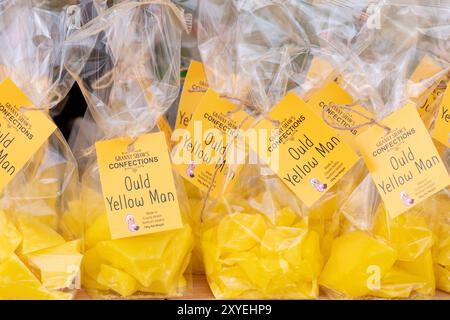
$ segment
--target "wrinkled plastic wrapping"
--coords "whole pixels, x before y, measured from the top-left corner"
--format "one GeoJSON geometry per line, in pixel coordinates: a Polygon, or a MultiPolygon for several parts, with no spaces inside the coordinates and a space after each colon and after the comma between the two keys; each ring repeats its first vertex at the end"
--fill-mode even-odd
{"type": "MultiPolygon", "coordinates": [[[[76,161],[58,128],[24,166],[2,192],[0,202],[0,299],[70,299],[77,288],[81,258],[79,239],[79,221],[72,216],[77,212],[76,200],[78,195],[77,184],[78,178],[76,161]]],[[[0,38],[3,48],[0,53],[0,81],[10,78],[27,96],[33,103],[33,107],[47,114],[65,97],[74,82],[63,67],[66,56],[63,44],[66,37],[82,23],[82,7],[77,5],[69,6],[59,2],[50,4],[45,1],[8,1],[0,3],[0,38]]]]}
{"type": "Polygon", "coordinates": [[[66,44],[69,55],[67,69],[76,79],[88,104],[89,114],[78,130],[79,134],[74,140],[75,149],[82,165],[81,194],[82,208],[78,211],[84,222],[84,258],[82,264],[82,286],[90,293],[97,297],[120,297],[177,296],[186,291],[188,284],[190,254],[193,244],[192,230],[187,221],[188,210],[182,184],[176,180],[178,196],[185,225],[180,229],[121,239],[111,239],[99,174],[94,142],[121,137],[136,137],[142,134],[157,131],[156,125],[178,94],[181,35],[186,29],[183,13],[169,1],[145,1],[118,4],[105,11],[69,38],[66,44]]]}
{"type": "MultiPolygon", "coordinates": [[[[329,254],[319,279],[319,284],[330,296],[355,298],[368,297],[393,298],[407,298],[414,295],[433,296],[437,287],[442,290],[448,290],[448,254],[447,249],[448,191],[444,190],[399,216],[392,219],[387,215],[371,177],[363,170],[357,187],[349,193],[339,208],[339,230],[331,245],[329,254]]],[[[339,83],[354,97],[356,101],[374,114],[374,118],[381,119],[410,102],[417,106],[426,126],[430,128],[435,112],[420,112],[426,102],[433,95],[430,108],[440,104],[440,94],[435,93],[440,82],[446,82],[449,65],[448,54],[444,49],[449,43],[448,24],[449,8],[441,6],[404,5],[397,1],[387,1],[378,7],[381,11],[379,23],[369,28],[367,23],[353,38],[349,46],[343,46],[340,40],[326,39],[330,49],[338,54],[330,56],[340,75],[339,83]],[[347,63],[338,63],[342,57],[349,57],[347,63]]]]}

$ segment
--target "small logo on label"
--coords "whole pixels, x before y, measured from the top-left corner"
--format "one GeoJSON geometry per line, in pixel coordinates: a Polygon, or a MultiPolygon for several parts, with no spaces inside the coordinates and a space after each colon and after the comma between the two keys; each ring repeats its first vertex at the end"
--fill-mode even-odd
{"type": "Polygon", "coordinates": [[[311,185],[315,188],[320,192],[324,192],[327,188],[327,184],[325,184],[321,182],[317,179],[316,178],[312,178],[310,181],[311,185]]]}
{"type": "Polygon", "coordinates": [[[195,177],[194,171],[195,169],[195,162],[193,161],[191,161],[187,168],[186,172],[188,177],[193,178],[195,177]]]}
{"type": "Polygon", "coordinates": [[[140,227],[136,224],[134,216],[132,214],[128,214],[126,217],[126,222],[128,226],[128,230],[132,232],[134,232],[138,231],[140,227]]]}
{"type": "Polygon", "coordinates": [[[414,199],[410,198],[410,197],[406,191],[401,191],[400,194],[400,198],[406,207],[410,206],[414,203],[414,199]]]}

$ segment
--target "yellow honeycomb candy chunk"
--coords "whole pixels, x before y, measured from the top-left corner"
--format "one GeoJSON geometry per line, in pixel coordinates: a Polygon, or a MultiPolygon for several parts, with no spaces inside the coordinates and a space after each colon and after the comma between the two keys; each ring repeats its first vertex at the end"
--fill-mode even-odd
{"type": "Polygon", "coordinates": [[[43,287],[38,279],[17,256],[13,254],[3,261],[0,265],[0,299],[8,299],[17,300],[15,299],[38,300],[71,299],[73,294],[54,291],[50,291],[43,287]]]}
{"type": "Polygon", "coordinates": [[[312,208],[311,209],[308,216],[308,225],[309,229],[315,231],[319,236],[321,244],[322,253],[324,257],[328,257],[330,252],[332,243],[334,239],[338,235],[340,226],[339,223],[339,214],[337,211],[337,199],[336,195],[331,193],[324,196],[325,198],[320,204],[312,208]]]}
{"type": "Polygon", "coordinates": [[[54,292],[47,290],[42,287],[35,288],[20,284],[16,284],[12,286],[5,286],[0,284],[0,299],[3,300],[59,300],[68,300],[73,298],[73,294],[69,293],[61,292],[56,291],[54,292]]]}
{"type": "Polygon", "coordinates": [[[68,207],[66,211],[62,214],[60,226],[63,234],[66,239],[81,239],[83,232],[84,210],[83,212],[84,207],[81,201],[77,200],[75,201],[71,201],[68,203],[68,207]]]}
{"type": "Polygon", "coordinates": [[[86,231],[84,240],[84,244],[87,249],[93,248],[96,244],[102,241],[109,240],[111,239],[110,231],[109,227],[108,220],[106,213],[101,215],[100,215],[86,231]]]}
{"type": "Polygon", "coordinates": [[[301,247],[301,261],[289,259],[285,254],[285,256],[291,264],[296,265],[306,277],[308,279],[312,281],[318,278],[322,269],[323,264],[323,260],[322,255],[320,248],[320,242],[319,235],[314,231],[309,231],[305,236],[302,242],[301,247]]]}
{"type": "MultiPolygon", "coordinates": [[[[16,285],[28,286],[29,287],[38,288],[42,285],[36,277],[18,257],[14,254],[8,258],[3,261],[0,265],[0,286],[11,286],[12,289],[16,285]]],[[[20,295],[16,296],[20,298],[20,295]]]]}
{"type": "Polygon", "coordinates": [[[330,257],[324,267],[319,279],[319,284],[333,291],[352,297],[360,297],[369,294],[371,290],[371,277],[382,278],[393,265],[397,257],[395,249],[361,231],[354,231],[336,238],[332,246],[330,257]]]}
{"type": "MultiPolygon", "coordinates": [[[[442,242],[440,246],[439,244],[439,247],[436,258],[436,263],[446,266],[450,266],[450,243],[444,247],[442,242]]],[[[448,241],[446,242],[450,242],[450,241],[448,241]]],[[[448,239],[449,240],[450,240],[450,238],[448,239]]]]}
{"type": "Polygon", "coordinates": [[[185,281],[183,275],[187,268],[191,260],[191,251],[193,247],[193,237],[191,229],[187,224],[181,229],[180,229],[175,232],[160,261],[159,268],[155,270],[152,283],[148,286],[143,285],[139,285],[139,291],[156,294],[176,296],[181,288],[183,280],[185,281]]]}
{"type": "Polygon", "coordinates": [[[27,262],[40,272],[40,280],[45,287],[49,289],[61,289],[69,287],[79,275],[82,256],[80,252],[80,240],[74,240],[55,247],[45,249],[25,255],[27,262]]]}
{"type": "Polygon", "coordinates": [[[181,229],[152,234],[136,237],[112,240],[99,242],[96,247],[97,252],[101,258],[109,262],[109,264],[128,273],[137,279],[142,286],[149,287],[153,282],[165,278],[168,282],[172,280],[175,273],[181,266],[186,255],[191,251],[193,243],[192,232],[189,226],[186,225],[181,229]],[[175,245],[170,245],[172,240],[175,245]]]}
{"type": "Polygon", "coordinates": [[[0,263],[6,258],[13,254],[19,246],[22,241],[22,237],[14,224],[7,216],[5,212],[0,211],[0,263]]]}
{"type": "Polygon", "coordinates": [[[420,287],[424,285],[420,278],[412,274],[405,271],[398,267],[394,266],[389,270],[381,280],[381,283],[379,284],[379,288],[374,289],[369,295],[382,298],[408,298],[415,289],[420,287]]]}
{"type": "Polygon", "coordinates": [[[431,250],[427,250],[418,257],[412,261],[399,261],[395,264],[404,270],[418,277],[423,284],[423,285],[415,290],[422,295],[435,295],[435,280],[433,263],[432,258],[431,250]]]}
{"type": "Polygon", "coordinates": [[[404,261],[412,261],[432,246],[433,242],[433,235],[424,218],[414,214],[414,211],[407,212],[393,219],[389,219],[382,205],[380,206],[374,229],[374,233],[386,239],[393,247],[397,249],[398,255],[398,259],[404,261]]]}
{"type": "Polygon", "coordinates": [[[97,278],[97,282],[102,285],[116,292],[125,297],[131,295],[137,291],[138,285],[136,280],[131,276],[124,272],[120,270],[107,265],[101,264],[99,272],[97,278]]]}
{"type": "MultiPolygon", "coordinates": [[[[190,221],[193,228],[195,239],[193,252],[192,259],[192,272],[195,274],[203,274],[204,270],[203,261],[201,251],[201,239],[200,241],[202,227],[199,216],[203,201],[202,199],[189,198],[190,211],[190,221]]],[[[190,182],[186,184],[191,185],[190,182]]]]}
{"type": "Polygon", "coordinates": [[[124,270],[133,276],[144,286],[149,286],[156,278],[156,274],[159,269],[159,265],[161,262],[161,258],[164,251],[170,240],[170,237],[162,237],[159,239],[153,235],[139,237],[113,240],[100,242],[95,248],[101,258],[106,261],[111,265],[117,268],[124,270]]]}
{"type": "Polygon", "coordinates": [[[203,233],[201,240],[201,248],[203,255],[203,260],[206,274],[214,274],[219,271],[221,266],[220,257],[220,250],[219,245],[217,241],[217,228],[210,228],[203,233]]]}
{"type": "Polygon", "coordinates": [[[159,274],[154,284],[158,284],[158,288],[154,290],[157,293],[169,294],[174,293],[178,289],[179,281],[183,276],[183,274],[188,266],[191,258],[191,254],[194,244],[194,240],[192,231],[189,225],[184,225],[184,227],[178,230],[171,232],[173,233],[172,238],[164,253],[161,261],[159,274]]]}
{"type": "Polygon", "coordinates": [[[215,297],[220,299],[229,298],[237,298],[244,294],[247,291],[251,290],[253,287],[249,281],[248,281],[244,272],[242,269],[236,266],[237,267],[233,267],[225,268],[216,273],[212,279],[209,279],[210,287],[215,297]]]}
{"type": "Polygon", "coordinates": [[[439,265],[435,265],[436,284],[437,288],[446,292],[450,293],[450,268],[439,265]]]}
{"type": "Polygon", "coordinates": [[[220,222],[217,229],[217,239],[222,252],[245,251],[250,249],[259,243],[267,228],[266,222],[264,216],[257,214],[237,213],[235,214],[225,216],[220,222]]]}
{"type": "Polygon", "coordinates": [[[109,288],[99,283],[88,275],[84,273],[81,279],[82,287],[89,291],[95,290],[96,291],[105,291],[109,290],[109,288]]]}
{"type": "MultiPolygon", "coordinates": [[[[273,252],[278,253],[296,247],[300,248],[303,238],[307,231],[303,229],[292,228],[286,227],[279,227],[275,228],[271,228],[267,230],[261,240],[261,250],[262,254],[269,254],[273,252]]],[[[301,252],[301,250],[298,251],[301,252]]]]}
{"type": "Polygon", "coordinates": [[[265,216],[258,214],[237,213],[223,217],[217,224],[204,231],[202,238],[202,248],[208,281],[214,294],[218,298],[260,298],[313,298],[318,296],[317,278],[320,272],[322,264],[319,238],[316,232],[307,230],[306,226],[302,222],[300,227],[293,227],[301,221],[294,212],[283,209],[274,216],[279,218],[278,223],[282,225],[271,224],[265,216]],[[235,241],[242,240],[242,244],[235,241]]]}
{"type": "Polygon", "coordinates": [[[20,250],[20,253],[25,254],[60,245],[66,242],[65,241],[64,238],[60,235],[52,228],[31,216],[20,216],[18,219],[18,226],[23,238],[20,250]]]}
{"type": "Polygon", "coordinates": [[[291,226],[299,219],[299,217],[293,210],[288,207],[286,207],[276,212],[275,217],[275,225],[280,226],[290,227],[291,226]]]}
{"type": "Polygon", "coordinates": [[[232,254],[227,255],[223,261],[225,265],[229,265],[231,266],[235,265],[240,268],[243,273],[245,279],[250,283],[252,287],[261,291],[261,292],[265,292],[271,280],[272,276],[270,271],[265,268],[263,263],[255,253],[250,251],[246,251],[242,252],[236,252],[232,254]]]}

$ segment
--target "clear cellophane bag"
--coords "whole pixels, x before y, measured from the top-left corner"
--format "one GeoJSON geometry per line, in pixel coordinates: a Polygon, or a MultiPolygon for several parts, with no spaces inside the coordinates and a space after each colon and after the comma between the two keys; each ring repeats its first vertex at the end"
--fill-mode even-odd
{"type": "MultiPolygon", "coordinates": [[[[223,193],[217,197],[204,196],[205,206],[191,212],[200,219],[200,242],[207,279],[215,296],[219,298],[265,298],[280,299],[317,298],[319,294],[318,279],[323,262],[321,244],[324,233],[320,234],[321,223],[316,227],[311,226],[307,214],[315,210],[321,218],[323,214],[332,216],[336,210],[336,189],[330,190],[313,208],[307,208],[266,164],[259,162],[253,164],[248,161],[244,164],[229,164],[238,175],[237,183],[228,189],[229,180],[224,182],[223,193]]],[[[312,52],[321,52],[314,36],[317,32],[310,23],[298,17],[290,4],[280,1],[210,1],[200,3],[198,29],[199,50],[203,61],[209,86],[231,102],[254,118],[255,124],[266,115],[285,95],[287,91],[295,89],[304,79],[307,64],[312,52]]],[[[249,158],[253,151],[247,149],[249,158]]]]}
{"type": "Polygon", "coordinates": [[[95,141],[126,137],[134,138],[147,133],[159,131],[157,123],[178,95],[179,85],[181,36],[187,29],[182,11],[168,0],[139,2],[129,1],[104,10],[99,16],[70,37],[66,43],[69,53],[68,70],[76,79],[88,104],[88,111],[84,120],[79,123],[78,134],[72,141],[82,170],[81,186],[82,212],[84,224],[84,257],[82,265],[82,285],[91,295],[101,298],[138,298],[179,296],[187,292],[190,279],[189,263],[193,244],[193,236],[188,220],[187,200],[182,183],[175,174],[178,197],[183,218],[183,228],[174,230],[120,239],[111,239],[103,197],[95,148],[95,141]],[[101,273],[101,265],[105,265],[119,277],[101,273]]]}
{"type": "MultiPolygon", "coordinates": [[[[2,191],[0,202],[0,299],[71,299],[78,288],[81,258],[80,243],[80,222],[76,217],[78,206],[78,178],[77,165],[68,145],[60,131],[56,129],[7,186],[2,191]]],[[[0,38],[3,44],[3,49],[0,54],[0,82],[10,78],[33,103],[32,108],[49,117],[69,91],[74,81],[64,69],[65,53],[63,44],[67,36],[79,27],[91,15],[86,5],[81,5],[76,1],[8,1],[0,3],[0,38]]]]}
{"type": "MultiPolygon", "coordinates": [[[[417,295],[434,296],[436,289],[448,290],[448,249],[448,190],[443,190],[396,218],[390,218],[386,211],[370,175],[363,169],[357,187],[348,193],[339,207],[340,217],[338,236],[332,241],[329,256],[322,271],[319,282],[325,292],[334,297],[351,297],[406,298],[417,295]]],[[[421,5],[395,1],[387,1],[374,4],[366,18],[372,24],[365,23],[347,46],[328,37],[325,43],[339,53],[333,64],[339,69],[340,83],[350,92],[357,102],[371,112],[376,120],[380,120],[409,103],[415,104],[427,128],[431,129],[437,108],[442,98],[443,84],[448,81],[449,61],[445,48],[449,39],[448,19],[449,9],[438,4],[421,5]]]]}

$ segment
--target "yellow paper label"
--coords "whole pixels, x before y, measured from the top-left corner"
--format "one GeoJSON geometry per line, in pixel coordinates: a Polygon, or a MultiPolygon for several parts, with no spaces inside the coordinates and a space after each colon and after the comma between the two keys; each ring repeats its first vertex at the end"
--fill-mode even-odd
{"type": "Polygon", "coordinates": [[[26,96],[9,78],[0,84],[0,191],[6,186],[28,161],[32,157],[55,130],[56,126],[46,114],[41,111],[35,110],[26,110],[26,108],[33,108],[32,102],[26,96]]]}
{"type": "Polygon", "coordinates": [[[425,80],[430,78],[443,71],[442,67],[433,59],[429,56],[427,55],[422,58],[422,59],[414,71],[410,78],[410,80],[414,83],[418,83],[425,80]]]}
{"type": "Polygon", "coordinates": [[[440,96],[444,94],[445,89],[436,85],[430,88],[433,90],[427,90],[423,95],[427,94],[424,100],[420,98],[420,101],[425,101],[418,106],[418,110],[419,114],[423,121],[426,127],[429,127],[432,121],[437,109],[439,108],[439,102],[438,100],[440,96]]]}
{"type": "Polygon", "coordinates": [[[123,138],[96,142],[96,149],[103,195],[112,239],[142,235],[179,228],[183,225],[168,150],[164,134],[161,132],[141,135],[133,144],[131,138],[123,138]]]}
{"type": "Polygon", "coordinates": [[[243,133],[253,122],[253,118],[244,111],[240,110],[228,100],[220,97],[213,89],[208,89],[204,97],[196,109],[187,129],[187,133],[175,147],[172,156],[176,170],[187,180],[204,192],[210,189],[210,197],[216,197],[222,192],[232,187],[235,183],[242,165],[237,163],[231,164],[227,160],[232,152],[236,152],[239,147],[245,148],[243,133]]]}
{"type": "Polygon", "coordinates": [[[157,123],[157,125],[160,131],[164,133],[167,142],[168,141],[171,148],[172,144],[172,137],[173,131],[167,118],[165,115],[162,115],[159,119],[157,123]]]}
{"type": "Polygon", "coordinates": [[[407,88],[407,95],[413,103],[420,105],[419,112],[422,117],[426,116],[427,110],[423,107],[426,102],[427,98],[431,95],[441,79],[435,79],[434,83],[426,83],[431,79],[436,76],[444,70],[434,59],[427,55],[422,58],[422,59],[410,77],[407,88]]]}
{"type": "Polygon", "coordinates": [[[392,218],[401,214],[447,186],[449,182],[449,177],[446,169],[416,109],[413,104],[409,104],[398,111],[385,118],[381,123],[391,129],[387,135],[384,128],[374,125],[356,138],[362,155],[385,205],[387,211],[392,218]]]}
{"type": "Polygon", "coordinates": [[[448,149],[450,146],[450,88],[450,83],[449,83],[446,90],[441,104],[439,107],[439,109],[435,123],[435,126],[433,134],[433,138],[445,145],[448,149]]]}
{"type": "Polygon", "coordinates": [[[205,94],[208,87],[206,76],[204,71],[203,66],[200,62],[193,60],[190,65],[187,74],[184,84],[180,99],[175,128],[177,129],[180,128],[186,129],[188,127],[189,123],[192,118],[193,113],[195,109],[199,104],[201,100],[205,94]]]}
{"type": "Polygon", "coordinates": [[[268,155],[272,161],[267,161],[268,165],[295,194],[308,206],[312,205],[328,190],[358,161],[358,157],[348,145],[330,128],[302,100],[293,93],[289,93],[278,105],[273,108],[266,119],[259,122],[256,127],[259,130],[265,130],[272,133],[267,135],[266,146],[265,150],[259,147],[258,153],[262,159],[266,160],[268,155]],[[278,152],[278,162],[274,164],[272,154],[278,152]],[[278,120],[278,124],[273,123],[278,120]]]}
{"type": "Polygon", "coordinates": [[[307,105],[320,117],[322,117],[323,111],[324,108],[331,105],[326,111],[325,115],[329,123],[339,127],[347,128],[349,130],[336,130],[336,131],[348,145],[352,146],[354,150],[357,150],[357,146],[355,140],[356,136],[368,128],[367,126],[357,127],[362,124],[367,123],[368,119],[358,114],[360,113],[370,118],[373,118],[372,113],[360,105],[355,105],[350,108],[358,113],[357,113],[346,110],[339,107],[341,105],[353,105],[353,98],[335,82],[333,81],[326,84],[322,89],[317,92],[308,100],[307,105]]]}

